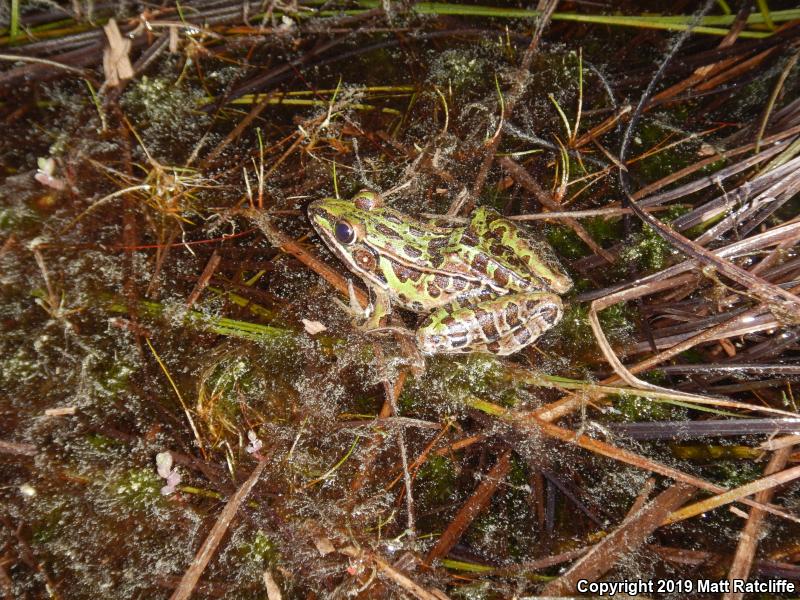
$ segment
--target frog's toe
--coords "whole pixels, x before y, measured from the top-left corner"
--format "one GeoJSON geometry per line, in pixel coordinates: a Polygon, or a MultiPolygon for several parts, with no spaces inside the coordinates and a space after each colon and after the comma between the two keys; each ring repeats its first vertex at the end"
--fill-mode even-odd
{"type": "Polygon", "coordinates": [[[397,326],[381,326],[363,330],[364,333],[370,335],[397,334],[412,338],[415,336],[414,332],[406,328],[397,326]]]}

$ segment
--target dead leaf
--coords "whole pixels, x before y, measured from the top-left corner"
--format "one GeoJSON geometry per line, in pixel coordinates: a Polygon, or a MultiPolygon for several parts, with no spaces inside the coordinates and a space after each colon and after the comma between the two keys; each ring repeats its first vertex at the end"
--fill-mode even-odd
{"type": "Polygon", "coordinates": [[[75,406],[69,406],[65,407],[61,407],[48,409],[45,410],[45,415],[51,417],[70,416],[75,414],[77,410],[75,406]]]}
{"type": "Polygon", "coordinates": [[[335,547],[334,546],[329,539],[323,536],[315,536],[313,539],[314,544],[321,556],[325,556],[335,551],[335,547]]]}
{"type": "Polygon", "coordinates": [[[119,84],[121,80],[131,79],[134,75],[134,71],[129,58],[129,53],[131,45],[131,39],[123,38],[115,21],[112,17],[103,28],[107,37],[109,45],[104,49],[103,56],[103,67],[106,80],[105,85],[114,87],[119,84]]]}
{"type": "Polygon", "coordinates": [[[170,53],[174,54],[178,52],[179,40],[179,33],[178,28],[173,26],[169,28],[169,49],[170,53]]]}
{"type": "Polygon", "coordinates": [[[269,570],[265,570],[263,574],[263,580],[266,588],[267,596],[268,600],[282,600],[282,595],[280,589],[269,570]]]}
{"type": "Polygon", "coordinates": [[[305,319],[301,319],[306,331],[311,335],[315,335],[322,332],[327,330],[327,327],[319,321],[313,321],[305,319]]]}
{"type": "Polygon", "coordinates": [[[725,338],[719,340],[720,345],[727,355],[728,357],[732,357],[736,356],[736,351],[735,347],[731,341],[725,338]]]}

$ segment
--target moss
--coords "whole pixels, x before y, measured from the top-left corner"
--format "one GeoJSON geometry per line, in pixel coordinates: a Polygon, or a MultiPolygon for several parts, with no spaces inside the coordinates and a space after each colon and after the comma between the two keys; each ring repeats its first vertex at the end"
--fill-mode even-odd
{"type": "Polygon", "coordinates": [[[663,269],[667,264],[669,258],[677,253],[673,248],[670,243],[665,240],[653,229],[645,224],[640,232],[636,234],[620,255],[620,263],[626,266],[633,262],[639,271],[654,272],[663,269]]]}
{"type": "Polygon", "coordinates": [[[711,476],[716,483],[727,488],[733,488],[741,486],[751,482],[763,476],[763,465],[756,462],[745,462],[738,460],[716,460],[710,468],[711,476]]]}
{"type": "Polygon", "coordinates": [[[703,354],[700,350],[696,348],[692,348],[680,353],[679,357],[681,362],[689,364],[703,364],[706,360],[703,354]]]}
{"type": "Polygon", "coordinates": [[[57,541],[63,533],[62,523],[64,522],[66,513],[65,507],[61,506],[51,509],[32,526],[31,532],[33,544],[46,544],[50,542],[57,541]]]}
{"type": "Polygon", "coordinates": [[[630,421],[679,421],[687,419],[687,409],[662,402],[656,402],[650,399],[638,396],[624,394],[619,396],[614,403],[619,415],[623,420],[630,421]]]}
{"type": "Polygon", "coordinates": [[[590,251],[588,247],[575,233],[572,229],[566,227],[556,226],[551,226],[546,229],[546,237],[548,242],[559,255],[571,260],[575,260],[588,255],[590,251]]]}
{"type": "Polygon", "coordinates": [[[495,356],[479,353],[456,357],[445,355],[432,356],[427,360],[425,372],[422,377],[412,379],[407,382],[399,399],[399,403],[403,413],[439,418],[445,413],[463,409],[463,400],[470,395],[481,397],[491,401],[508,403],[510,399],[506,393],[507,387],[501,362],[495,356]]]}
{"type": "MultiPolygon", "coordinates": [[[[551,246],[566,258],[573,260],[589,255],[591,252],[589,248],[577,235],[571,228],[557,225],[549,225],[546,230],[547,239],[551,246]]],[[[599,217],[580,220],[582,224],[593,240],[602,247],[606,246],[619,240],[623,234],[622,220],[617,218],[612,219],[599,217]]]]}
{"type": "Polygon", "coordinates": [[[129,379],[134,370],[132,366],[122,361],[115,361],[102,373],[96,379],[97,385],[100,386],[105,393],[113,397],[129,390],[129,379]]]}
{"type": "Polygon", "coordinates": [[[117,446],[122,446],[121,442],[100,434],[93,433],[86,436],[86,440],[93,449],[99,451],[105,451],[117,446]]]}
{"type": "Polygon", "coordinates": [[[638,375],[639,378],[650,383],[657,385],[669,387],[669,380],[666,373],[662,370],[655,369],[644,372],[638,375]]]}
{"type": "Polygon", "coordinates": [[[449,596],[462,600],[495,600],[503,597],[501,593],[493,583],[486,581],[479,581],[472,583],[459,586],[453,590],[449,591],[449,596]]]}
{"type": "MultiPolygon", "coordinates": [[[[559,353],[577,358],[584,357],[584,360],[592,360],[597,354],[597,343],[588,319],[588,305],[572,303],[567,305],[564,316],[544,341],[557,344],[559,353]]],[[[616,304],[604,310],[599,315],[600,322],[606,336],[613,345],[623,341],[635,330],[635,324],[638,319],[635,307],[625,304],[616,304]]]]}
{"type": "Polygon", "coordinates": [[[280,387],[283,383],[279,375],[267,383],[266,379],[267,375],[251,360],[248,354],[231,353],[222,357],[203,374],[197,401],[197,411],[201,422],[215,444],[226,437],[233,446],[238,445],[240,435],[247,427],[241,425],[243,404],[264,414],[268,420],[280,420],[286,417],[285,407],[277,401],[273,402],[277,397],[282,402],[290,397],[290,391],[270,393],[270,386],[280,387]]]}
{"type": "Polygon", "coordinates": [[[376,395],[359,395],[354,398],[351,407],[352,411],[357,414],[376,414],[381,408],[383,403],[383,399],[376,395]]]}
{"type": "Polygon", "coordinates": [[[623,235],[624,229],[622,219],[614,218],[594,217],[582,220],[583,226],[597,243],[601,245],[606,243],[618,241],[623,235]]]}
{"type": "MultiPolygon", "coordinates": [[[[637,162],[635,167],[638,176],[647,181],[655,181],[675,172],[697,160],[696,145],[692,144],[682,144],[660,151],[656,152],[637,162]]],[[[634,138],[634,143],[631,154],[635,155],[653,149],[671,135],[674,136],[674,132],[654,122],[642,124],[634,138]]],[[[678,118],[674,118],[675,123],[682,123],[678,118]]]]}
{"type": "Polygon", "coordinates": [[[430,79],[433,83],[441,88],[448,89],[452,88],[456,92],[468,91],[491,80],[488,71],[490,66],[487,60],[478,56],[472,51],[461,48],[452,48],[439,53],[430,66],[430,79]]]}
{"type": "Polygon", "coordinates": [[[278,550],[276,545],[263,530],[258,530],[252,539],[241,544],[237,549],[238,553],[245,561],[262,565],[273,565],[277,563],[280,557],[278,550]]]}
{"type": "Polygon", "coordinates": [[[156,502],[164,498],[160,492],[163,482],[156,474],[155,469],[140,468],[127,470],[117,479],[110,482],[109,489],[116,498],[131,509],[148,509],[156,502]]]}
{"type": "Polygon", "coordinates": [[[421,505],[429,509],[445,503],[454,496],[456,485],[456,473],[452,461],[444,456],[432,455],[420,469],[416,477],[415,488],[416,499],[421,505]]]}
{"type": "Polygon", "coordinates": [[[209,124],[211,119],[206,113],[196,110],[204,96],[202,88],[191,89],[187,86],[177,85],[172,77],[144,77],[131,82],[122,98],[123,107],[130,118],[138,123],[137,129],[151,156],[164,164],[181,164],[182,160],[179,154],[190,152],[209,124]]]}
{"type": "Polygon", "coordinates": [[[23,347],[19,347],[13,356],[9,356],[0,362],[0,385],[8,389],[13,389],[14,384],[31,380],[40,376],[37,360],[23,347]]]}

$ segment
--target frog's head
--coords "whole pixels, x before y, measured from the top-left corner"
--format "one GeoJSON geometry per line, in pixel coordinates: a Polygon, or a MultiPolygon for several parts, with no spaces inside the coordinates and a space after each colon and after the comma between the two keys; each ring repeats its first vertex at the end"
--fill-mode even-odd
{"type": "Polygon", "coordinates": [[[367,236],[383,206],[383,201],[377,193],[369,191],[361,191],[351,199],[322,198],[311,203],[308,208],[310,222],[330,249],[355,272],[381,286],[385,286],[385,281],[377,273],[379,262],[379,255],[371,243],[367,243],[367,236]]]}

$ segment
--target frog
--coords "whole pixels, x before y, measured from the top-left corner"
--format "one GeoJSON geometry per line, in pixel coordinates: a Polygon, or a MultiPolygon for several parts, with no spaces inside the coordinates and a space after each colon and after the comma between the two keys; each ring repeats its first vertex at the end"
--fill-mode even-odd
{"type": "Polygon", "coordinates": [[[363,328],[367,331],[381,330],[381,321],[397,306],[420,315],[421,321],[411,333],[422,355],[480,352],[504,356],[514,353],[531,344],[560,321],[564,311],[561,296],[570,290],[573,283],[548,244],[531,236],[523,229],[491,208],[483,206],[476,209],[464,224],[443,218],[422,218],[410,215],[388,206],[380,193],[363,189],[350,199],[326,197],[311,202],[307,210],[310,222],[325,244],[368,288],[370,300],[363,328]]]}

